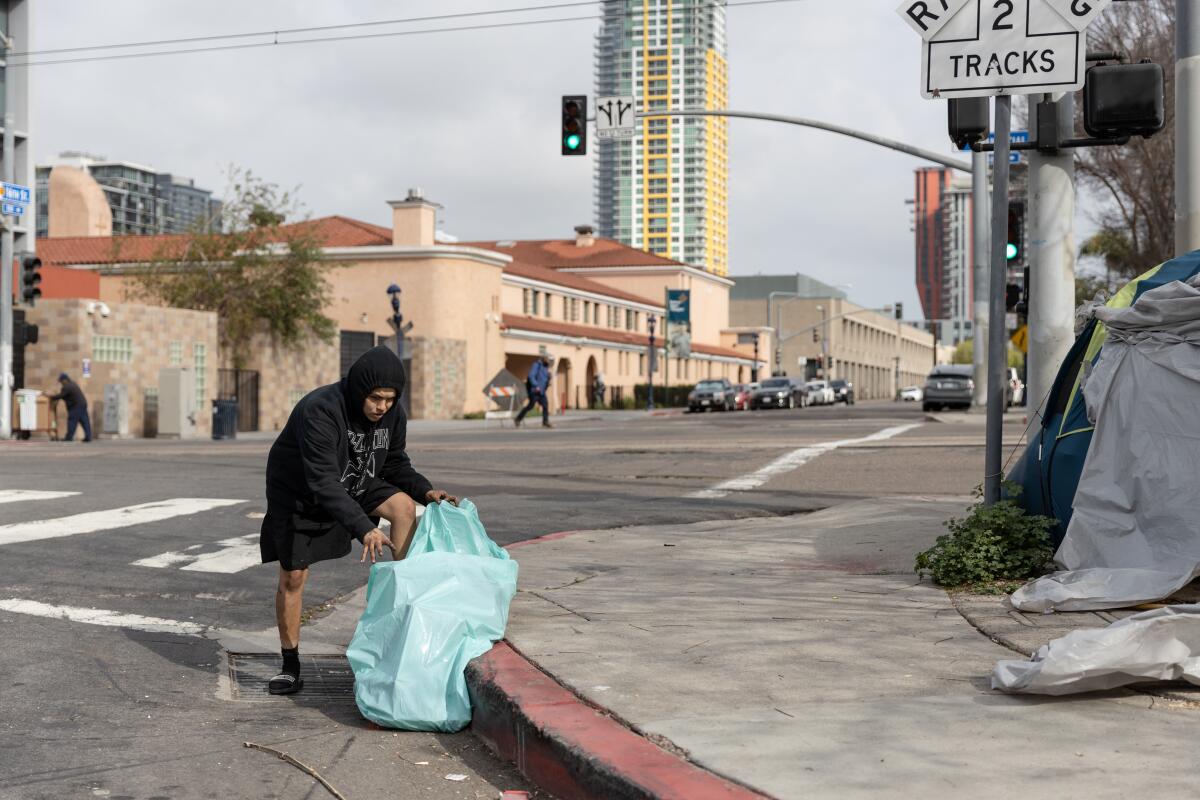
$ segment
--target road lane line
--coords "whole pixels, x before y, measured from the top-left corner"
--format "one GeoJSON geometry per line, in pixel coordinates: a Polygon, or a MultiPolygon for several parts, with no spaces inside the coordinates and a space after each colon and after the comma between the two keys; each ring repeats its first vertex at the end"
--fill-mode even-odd
{"type": "Polygon", "coordinates": [[[13,490],[0,490],[0,504],[24,501],[57,499],[80,494],[80,492],[68,491],[48,491],[15,489],[13,490]]]}
{"type": "Polygon", "coordinates": [[[95,625],[126,628],[158,633],[171,633],[191,636],[203,634],[205,626],[195,623],[131,614],[125,614],[101,609],[48,605],[33,600],[9,599],[0,599],[0,610],[39,617],[61,619],[95,625]]]}
{"type": "Polygon", "coordinates": [[[101,511],[89,512],[59,518],[0,525],[0,545],[34,541],[108,530],[159,521],[247,502],[243,500],[202,498],[175,498],[166,500],[101,511]]]}
{"type": "Polygon", "coordinates": [[[841,447],[885,440],[920,426],[923,423],[911,423],[887,428],[865,437],[824,442],[799,448],[784,455],[767,465],[751,473],[718,483],[710,488],[689,493],[684,496],[691,499],[717,499],[725,497],[734,492],[753,490],[782,474],[792,471],[821,455],[841,447]]]}
{"type": "Polygon", "coordinates": [[[260,534],[254,533],[245,536],[223,540],[219,542],[223,549],[210,553],[198,555],[193,562],[182,567],[180,570],[230,574],[244,570],[262,563],[261,552],[259,544],[260,534]]]}

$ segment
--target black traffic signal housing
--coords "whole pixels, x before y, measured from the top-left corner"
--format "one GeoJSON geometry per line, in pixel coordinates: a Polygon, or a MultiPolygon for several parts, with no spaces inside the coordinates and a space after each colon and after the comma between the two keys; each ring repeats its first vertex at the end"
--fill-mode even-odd
{"type": "Polygon", "coordinates": [[[43,294],[39,286],[42,281],[40,270],[42,262],[36,255],[26,254],[21,257],[21,290],[23,303],[31,307],[35,305],[35,301],[43,294]]]}
{"type": "Polygon", "coordinates": [[[812,332],[813,343],[818,343],[820,340],[820,336],[818,328],[814,328],[812,332]]]}
{"type": "Polygon", "coordinates": [[[1016,283],[1006,283],[1005,306],[1007,312],[1014,312],[1021,300],[1021,286],[1016,283]]]}
{"type": "Polygon", "coordinates": [[[955,146],[962,149],[975,142],[985,139],[989,132],[989,98],[982,97],[978,98],[957,98],[948,100],[948,133],[955,146]]]}
{"type": "Polygon", "coordinates": [[[587,148],[587,95],[563,95],[562,100],[562,126],[561,137],[562,155],[585,155],[587,148]]]}
{"type": "Polygon", "coordinates": [[[1162,129],[1165,123],[1164,74],[1161,65],[1145,60],[1135,64],[1098,64],[1088,69],[1084,89],[1084,127],[1089,135],[1098,138],[1112,138],[1137,135],[1148,137],[1162,129]]]}
{"type": "Polygon", "coordinates": [[[898,302],[894,305],[894,318],[897,320],[903,320],[903,304],[898,302]]]}
{"type": "Polygon", "coordinates": [[[24,345],[37,344],[39,340],[39,329],[38,325],[22,321],[14,324],[14,345],[19,347],[24,345]]]}
{"type": "Polygon", "coordinates": [[[1008,207],[1006,249],[1006,259],[1011,267],[1023,263],[1024,257],[1023,247],[1024,241],[1025,204],[1021,202],[1010,202],[1008,207]]]}

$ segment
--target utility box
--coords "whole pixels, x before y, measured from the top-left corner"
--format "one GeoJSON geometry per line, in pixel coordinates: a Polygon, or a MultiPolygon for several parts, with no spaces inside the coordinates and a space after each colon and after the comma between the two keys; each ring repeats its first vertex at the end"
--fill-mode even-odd
{"type": "Polygon", "coordinates": [[[39,415],[39,399],[42,395],[41,390],[31,389],[19,389],[15,391],[14,406],[16,410],[14,430],[33,431],[47,428],[46,401],[42,401],[39,415]]]}
{"type": "Polygon", "coordinates": [[[172,367],[159,370],[158,419],[157,437],[187,439],[196,437],[196,388],[194,371],[188,368],[172,367]]]}
{"type": "Polygon", "coordinates": [[[129,420],[129,398],[128,387],[124,384],[106,384],[104,388],[103,414],[101,432],[120,438],[126,438],[130,435],[129,420]]]}

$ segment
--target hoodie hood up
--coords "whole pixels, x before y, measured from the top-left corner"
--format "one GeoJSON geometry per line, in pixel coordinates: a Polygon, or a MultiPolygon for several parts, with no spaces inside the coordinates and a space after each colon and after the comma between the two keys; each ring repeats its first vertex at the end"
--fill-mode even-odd
{"type": "Polygon", "coordinates": [[[363,406],[366,398],[374,389],[381,388],[395,389],[397,396],[397,403],[388,414],[392,414],[400,406],[399,398],[403,393],[406,383],[406,376],[402,362],[393,351],[381,345],[372,348],[366,352],[351,366],[346,377],[341,380],[341,388],[346,400],[347,407],[354,419],[360,422],[368,422],[363,412],[363,406]]]}

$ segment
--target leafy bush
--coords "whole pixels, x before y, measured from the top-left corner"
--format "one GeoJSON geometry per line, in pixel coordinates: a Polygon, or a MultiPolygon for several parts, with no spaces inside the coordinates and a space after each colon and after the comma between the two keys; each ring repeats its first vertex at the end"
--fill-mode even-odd
{"type": "Polygon", "coordinates": [[[1006,482],[1005,491],[1009,497],[989,506],[982,504],[982,487],[977,487],[974,493],[978,501],[964,518],[951,519],[945,523],[950,532],[939,537],[931,548],[916,555],[915,570],[918,574],[929,573],[936,584],[947,586],[988,583],[999,580],[1022,580],[1042,574],[1048,569],[1053,553],[1049,533],[1057,521],[1050,517],[1027,514],[1012,498],[1019,494],[1020,486],[1006,482]]]}

